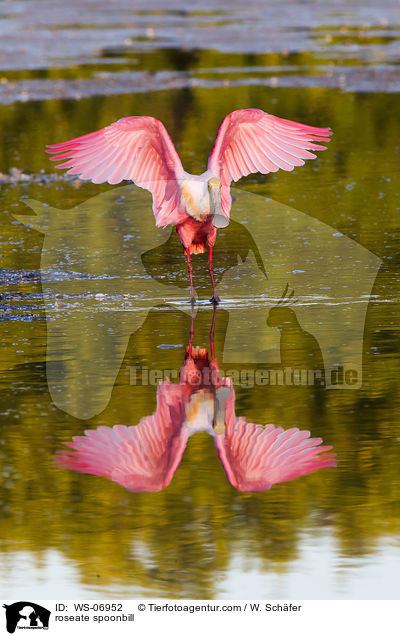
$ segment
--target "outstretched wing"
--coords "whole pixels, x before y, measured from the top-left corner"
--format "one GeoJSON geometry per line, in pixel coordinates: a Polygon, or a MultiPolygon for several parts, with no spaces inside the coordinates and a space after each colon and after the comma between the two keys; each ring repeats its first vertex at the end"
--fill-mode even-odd
{"type": "Polygon", "coordinates": [[[157,411],[151,416],[144,418],[139,425],[130,427],[118,425],[113,428],[102,426],[95,430],[86,430],[84,436],[75,436],[72,442],[66,443],[73,451],[61,450],[54,460],[59,466],[85,473],[104,476],[135,492],[157,492],[167,487],[180,463],[189,434],[186,428],[182,426],[185,416],[182,399],[174,390],[168,391],[169,385],[173,390],[176,385],[171,385],[167,382],[158,386],[157,411]]]}
{"type": "Polygon", "coordinates": [[[50,158],[54,161],[68,160],[56,166],[58,168],[69,168],[68,173],[98,183],[117,184],[124,180],[131,180],[137,185],[150,191],[153,196],[153,210],[158,227],[179,222],[185,214],[181,202],[178,180],[184,176],[184,171],[178,154],[163,124],[154,117],[134,116],[124,118],[98,131],[64,142],[48,146],[48,152],[59,156],[50,158]]]}
{"type": "MultiPolygon", "coordinates": [[[[215,436],[214,441],[221,461],[229,481],[233,486],[243,491],[257,491],[269,489],[272,485],[294,479],[301,476],[309,474],[321,468],[336,466],[335,453],[320,455],[333,448],[330,446],[320,446],[322,438],[310,438],[310,431],[301,431],[296,428],[284,430],[280,427],[269,425],[265,427],[246,422],[243,417],[236,420],[231,403],[227,409],[226,429],[224,434],[215,436]]],[[[232,395],[230,402],[234,399],[232,395]]]]}
{"type": "Polygon", "coordinates": [[[213,149],[209,158],[208,169],[215,175],[219,176],[222,186],[221,192],[222,206],[224,213],[229,212],[230,204],[229,186],[232,180],[237,181],[243,176],[258,172],[265,174],[282,169],[288,171],[293,170],[294,166],[304,165],[304,160],[317,157],[309,150],[326,150],[325,146],[313,143],[314,141],[327,142],[331,133],[330,128],[322,128],[314,127],[273,116],[259,109],[242,109],[233,112],[226,116],[219,129],[213,149]]]}

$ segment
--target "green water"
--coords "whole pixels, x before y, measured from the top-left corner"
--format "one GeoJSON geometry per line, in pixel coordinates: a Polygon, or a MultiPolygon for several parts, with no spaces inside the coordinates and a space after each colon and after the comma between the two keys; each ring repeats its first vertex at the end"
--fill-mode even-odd
{"type": "MultiPolygon", "coordinates": [[[[0,106],[1,144],[0,171],[7,174],[14,165],[35,178],[1,185],[1,208],[0,435],[0,537],[2,592],[8,598],[20,598],[22,590],[47,598],[158,596],[182,598],[242,597],[301,598],[396,598],[393,563],[398,556],[400,509],[399,432],[400,401],[399,258],[399,141],[398,94],[387,92],[357,92],[325,87],[245,85],[252,68],[267,62],[256,55],[239,55],[231,66],[244,68],[242,86],[197,86],[60,100],[27,101],[0,106]],[[180,370],[189,336],[190,310],[185,259],[175,235],[167,232],[153,253],[149,242],[142,264],[161,295],[175,296],[169,304],[157,298],[147,308],[139,327],[128,322],[143,305],[129,288],[129,250],[113,280],[101,279],[104,246],[120,257],[124,238],[133,234],[136,221],[125,203],[104,218],[113,187],[51,178],[54,170],[43,151],[44,145],[77,136],[128,115],[152,115],[164,121],[187,171],[202,173],[219,124],[228,111],[255,106],[286,118],[332,128],[334,134],[328,149],[314,161],[291,172],[249,176],[238,183],[240,189],[302,212],[312,223],[320,221],[382,259],[369,289],[362,284],[366,272],[351,261],[340,260],[341,281],[352,289],[342,300],[362,305],[361,326],[351,337],[340,320],[331,322],[326,337],[340,347],[342,334],[349,338],[346,356],[351,360],[360,345],[362,385],[354,389],[301,386],[236,386],[236,413],[251,422],[306,429],[334,447],[339,465],[256,494],[239,492],[229,485],[210,437],[200,433],[191,438],[181,464],[169,488],[157,494],[133,493],[106,479],[62,470],[53,464],[53,456],[71,437],[98,426],[133,425],[156,410],[156,386],[130,383],[130,367],[180,370]],[[98,347],[82,329],[94,319],[117,334],[118,362],[109,391],[99,373],[96,414],[79,418],[75,407],[84,400],[76,387],[86,374],[71,352],[78,338],[82,359],[94,361],[98,347]],[[58,236],[65,237],[65,250],[57,242],[58,266],[40,280],[44,240],[43,233],[23,226],[13,215],[33,214],[23,200],[39,201],[56,210],[78,209],[76,220],[58,213],[58,236]],[[55,324],[78,325],[73,336],[65,329],[49,359],[57,367],[69,360],[76,393],[62,408],[50,391],[47,340],[55,324]],[[73,262],[75,235],[97,262],[98,280],[76,282],[71,272],[82,271],[82,262],[73,262]],[[87,201],[102,193],[107,197],[88,213],[79,216],[87,201]],[[67,297],[69,293],[106,293],[103,300],[67,297]]],[[[254,342],[259,353],[268,348],[257,329],[281,295],[287,281],[283,276],[263,294],[251,294],[239,281],[236,297],[225,278],[239,257],[247,262],[257,251],[252,240],[261,241],[238,222],[217,238],[214,273],[225,294],[217,311],[215,333],[216,356],[222,369],[255,370],[268,359],[225,361],[229,318],[243,316],[240,335],[244,351],[254,342]]],[[[205,255],[194,259],[194,283],[200,299],[194,324],[194,344],[207,347],[212,313],[205,255]]],[[[272,282],[275,264],[299,269],[292,254],[279,252],[279,217],[273,222],[274,238],[262,237],[266,271],[272,282]]],[[[295,286],[296,312],[315,302],[324,311],[333,298],[329,288],[322,299],[310,283],[295,286]]],[[[205,70],[219,58],[215,52],[183,55],[188,69],[205,70]]],[[[308,354],[304,338],[298,331],[290,354],[300,361],[308,354]]],[[[151,233],[152,222],[149,196],[139,204],[149,212],[144,231],[151,233]]],[[[172,53],[158,54],[157,69],[166,67],[172,53]]],[[[323,255],[326,237],[323,233],[312,239],[323,255]]],[[[143,68],[151,68],[151,56],[136,54],[143,68]]],[[[276,55],[274,62],[284,72],[287,58],[276,55]]],[[[72,67],[71,77],[84,77],[83,70],[72,67]]],[[[280,342],[277,330],[270,327],[275,345],[280,342]]],[[[242,206],[238,213],[243,222],[248,211],[242,206]]],[[[271,365],[280,368],[275,354],[271,365]]],[[[257,218],[262,228],[262,210],[257,218]]]]}

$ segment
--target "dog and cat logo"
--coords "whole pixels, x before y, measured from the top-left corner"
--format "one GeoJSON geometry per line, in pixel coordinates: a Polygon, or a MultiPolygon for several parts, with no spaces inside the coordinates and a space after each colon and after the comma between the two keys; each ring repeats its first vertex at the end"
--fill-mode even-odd
{"type": "Polygon", "coordinates": [[[8,633],[13,634],[16,629],[48,629],[49,621],[51,612],[47,609],[35,603],[28,601],[21,601],[8,605],[4,604],[6,615],[6,626],[8,633]]]}

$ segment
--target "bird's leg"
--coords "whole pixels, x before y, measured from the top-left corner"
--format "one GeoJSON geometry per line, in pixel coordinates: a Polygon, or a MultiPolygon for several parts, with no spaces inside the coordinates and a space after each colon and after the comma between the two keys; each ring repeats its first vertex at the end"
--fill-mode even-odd
{"type": "Polygon", "coordinates": [[[209,301],[215,305],[219,303],[220,301],[219,297],[217,296],[214,278],[213,274],[212,253],[212,247],[213,246],[209,245],[208,266],[209,271],[212,283],[213,291],[213,297],[209,301]]]}
{"type": "Polygon", "coordinates": [[[193,286],[192,273],[192,266],[190,258],[189,249],[186,252],[187,258],[188,270],[190,279],[191,293],[191,302],[193,306],[195,303],[194,290],[193,286]]]}
{"type": "Polygon", "coordinates": [[[215,358],[214,341],[215,327],[216,315],[217,307],[217,303],[214,303],[213,314],[212,322],[210,330],[209,338],[211,359],[214,360],[215,358]]]}
{"type": "Polygon", "coordinates": [[[224,386],[219,372],[218,365],[215,358],[214,341],[216,316],[217,310],[217,304],[214,304],[212,321],[209,338],[210,344],[210,355],[211,357],[210,368],[212,368],[212,383],[215,388],[214,395],[214,408],[213,427],[215,435],[222,435],[225,431],[225,423],[226,403],[231,394],[232,390],[231,386],[224,386]]]}

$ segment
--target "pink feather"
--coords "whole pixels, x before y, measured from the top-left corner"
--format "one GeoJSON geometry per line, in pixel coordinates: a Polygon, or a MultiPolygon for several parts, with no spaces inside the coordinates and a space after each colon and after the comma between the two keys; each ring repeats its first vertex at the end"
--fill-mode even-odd
{"type": "Polygon", "coordinates": [[[158,227],[181,222],[187,218],[187,213],[181,203],[178,180],[183,178],[185,174],[178,154],[163,124],[153,117],[126,117],[98,131],[64,142],[48,146],[47,152],[60,155],[51,160],[68,159],[66,163],[58,164],[56,168],[70,168],[67,173],[77,175],[84,179],[89,179],[96,183],[108,182],[114,184],[124,180],[131,180],[137,185],[150,191],[153,196],[153,209],[158,227]]]}
{"type": "Polygon", "coordinates": [[[214,437],[214,442],[228,479],[232,486],[243,491],[256,491],[267,490],[274,484],[285,482],[310,473],[322,468],[336,466],[335,453],[320,454],[333,448],[330,446],[320,446],[322,439],[318,438],[310,438],[310,431],[301,431],[296,428],[284,430],[280,427],[269,425],[265,427],[251,423],[247,423],[244,418],[236,418],[234,410],[234,391],[226,403],[226,410],[225,433],[214,437]]]}
{"type": "Polygon", "coordinates": [[[157,410],[153,415],[145,418],[136,426],[128,426],[117,425],[112,428],[103,426],[95,430],[86,430],[84,436],[75,436],[72,442],[66,443],[73,451],[61,450],[54,460],[62,467],[90,474],[104,476],[135,492],[156,492],[168,487],[179,465],[189,437],[189,431],[182,426],[185,415],[184,403],[180,386],[166,382],[159,385],[157,395],[157,410]]]}
{"type": "MultiPolygon", "coordinates": [[[[226,116],[219,128],[214,146],[209,158],[208,170],[221,178],[222,188],[229,188],[231,181],[236,181],[252,172],[260,172],[264,174],[280,169],[291,171],[295,165],[303,165],[303,159],[312,159],[316,156],[307,151],[311,149],[324,150],[324,146],[313,144],[311,141],[328,142],[331,134],[330,128],[322,128],[314,127],[273,116],[259,109],[242,109],[233,112],[226,116]]],[[[229,210],[223,207],[224,214],[229,214],[229,210]]]]}
{"type": "MultiPolygon", "coordinates": [[[[51,160],[57,161],[67,159],[64,163],[58,164],[56,168],[69,168],[68,173],[99,183],[106,182],[113,184],[126,180],[130,180],[153,194],[153,209],[158,227],[183,223],[189,216],[182,202],[179,180],[191,177],[183,169],[179,156],[163,124],[153,117],[125,117],[98,131],[61,143],[49,145],[47,152],[58,155],[51,160]]],[[[315,155],[309,150],[324,150],[325,146],[311,142],[329,142],[330,128],[320,128],[298,123],[269,114],[259,109],[241,109],[228,114],[220,125],[214,146],[209,158],[208,171],[221,179],[222,212],[229,218],[231,199],[229,192],[230,183],[253,172],[269,173],[280,169],[291,171],[294,167],[303,165],[305,159],[314,159],[315,155]]]]}

